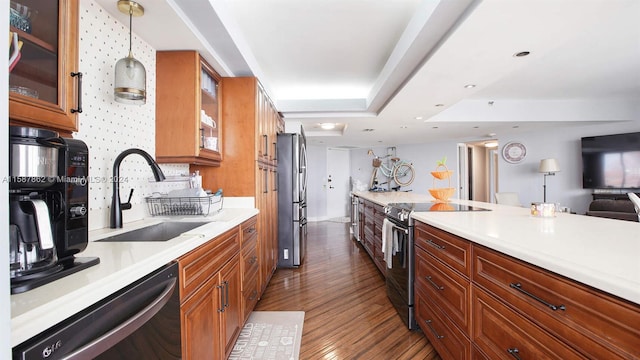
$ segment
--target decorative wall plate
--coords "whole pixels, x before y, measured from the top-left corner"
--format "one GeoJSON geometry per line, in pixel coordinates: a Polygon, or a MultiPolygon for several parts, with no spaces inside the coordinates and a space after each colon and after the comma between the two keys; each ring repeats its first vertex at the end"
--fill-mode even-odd
{"type": "Polygon", "coordinates": [[[510,142],[504,145],[502,149],[502,155],[505,161],[512,163],[518,163],[522,161],[526,156],[526,149],[525,145],[520,142],[514,142],[510,142]]]}

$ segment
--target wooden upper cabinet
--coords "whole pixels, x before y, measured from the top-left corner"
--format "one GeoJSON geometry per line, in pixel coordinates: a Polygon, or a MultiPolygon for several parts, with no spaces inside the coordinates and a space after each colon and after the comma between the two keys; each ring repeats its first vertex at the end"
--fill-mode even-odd
{"type": "Polygon", "coordinates": [[[198,165],[219,166],[222,159],[221,146],[220,90],[219,92],[220,77],[210,65],[195,51],[157,51],[156,56],[156,158],[159,163],[186,163],[198,165]]]}
{"type": "MultiPolygon", "coordinates": [[[[33,0],[19,0],[20,5],[29,7],[31,14],[37,14],[28,19],[12,9],[13,16],[10,21],[10,35],[16,34],[20,44],[19,57],[10,64],[9,81],[9,116],[11,124],[50,128],[68,134],[78,130],[77,112],[81,109],[81,100],[79,94],[81,76],[73,75],[78,73],[78,20],[79,4],[78,0],[39,1],[33,0]]],[[[8,53],[13,54],[15,49],[12,45],[8,53]]]]}

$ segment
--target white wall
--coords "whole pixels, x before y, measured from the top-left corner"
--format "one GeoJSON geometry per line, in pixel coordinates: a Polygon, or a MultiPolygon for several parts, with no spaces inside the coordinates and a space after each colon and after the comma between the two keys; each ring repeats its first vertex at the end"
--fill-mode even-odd
{"type": "MultiPolygon", "coordinates": [[[[91,230],[108,227],[112,188],[111,179],[114,161],[117,155],[126,149],[136,147],[155,155],[155,49],[133,34],[132,50],[134,55],[146,68],[147,82],[147,103],[139,106],[116,103],[113,99],[114,64],[121,58],[128,54],[129,38],[128,24],[124,25],[113,18],[94,1],[80,1],[79,48],[80,70],[83,74],[83,113],[79,115],[79,130],[73,137],[83,140],[89,146],[90,162],[89,217],[91,230]]],[[[124,181],[120,185],[121,198],[125,202],[132,187],[134,191],[132,210],[123,211],[123,218],[125,222],[138,220],[147,215],[143,198],[155,192],[166,192],[172,189],[186,187],[185,183],[157,183],[148,181],[153,175],[145,160],[140,156],[135,154],[127,157],[122,163],[120,174],[124,181]]],[[[188,165],[160,165],[166,176],[189,173],[188,165]]]]}
{"type": "MultiPolygon", "coordinates": [[[[566,127],[536,132],[524,133],[499,139],[501,149],[507,142],[517,140],[523,142],[527,147],[527,157],[518,164],[509,164],[500,157],[498,182],[500,191],[513,191],[518,193],[523,204],[543,200],[543,175],[538,172],[539,161],[544,158],[555,157],[559,162],[562,171],[553,176],[547,177],[547,201],[558,202],[578,213],[585,213],[592,199],[590,190],[582,188],[582,172],[580,138],[584,136],[601,135],[640,131],[640,119],[634,121],[597,125],[566,127]]],[[[456,149],[457,140],[411,145],[398,145],[395,150],[398,157],[413,162],[416,169],[416,178],[413,184],[404,190],[410,190],[419,193],[428,193],[428,189],[434,186],[433,179],[429,172],[435,169],[438,160],[446,156],[449,169],[456,171],[457,156],[456,149]]],[[[351,151],[351,177],[368,183],[372,171],[371,156],[367,155],[367,149],[356,149],[351,151]]],[[[386,147],[372,149],[378,154],[386,154],[386,147]]],[[[325,168],[325,163],[311,163],[312,167],[325,168]]],[[[458,177],[457,170],[452,181],[457,185],[458,177]]]]}

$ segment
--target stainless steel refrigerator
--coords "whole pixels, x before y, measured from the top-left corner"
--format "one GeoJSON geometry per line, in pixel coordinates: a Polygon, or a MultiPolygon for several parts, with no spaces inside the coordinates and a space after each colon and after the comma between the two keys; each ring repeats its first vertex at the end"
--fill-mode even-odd
{"type": "Polygon", "coordinates": [[[278,176],[278,246],[279,250],[278,261],[278,267],[297,267],[301,265],[305,256],[307,237],[307,164],[306,141],[302,128],[300,133],[286,133],[278,135],[277,144],[278,176]]]}

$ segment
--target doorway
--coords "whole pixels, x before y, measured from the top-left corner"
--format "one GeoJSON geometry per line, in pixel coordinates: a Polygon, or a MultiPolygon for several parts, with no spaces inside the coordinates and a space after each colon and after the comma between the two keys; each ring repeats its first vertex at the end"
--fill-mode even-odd
{"type": "Polygon", "coordinates": [[[348,149],[331,148],[327,148],[327,168],[326,191],[327,191],[326,202],[327,215],[328,219],[348,219],[350,210],[349,184],[350,164],[350,154],[348,149]]]}
{"type": "Polygon", "coordinates": [[[458,191],[460,199],[494,203],[495,194],[498,190],[498,144],[497,140],[484,140],[458,144],[458,172],[460,175],[458,179],[458,191]]]}

